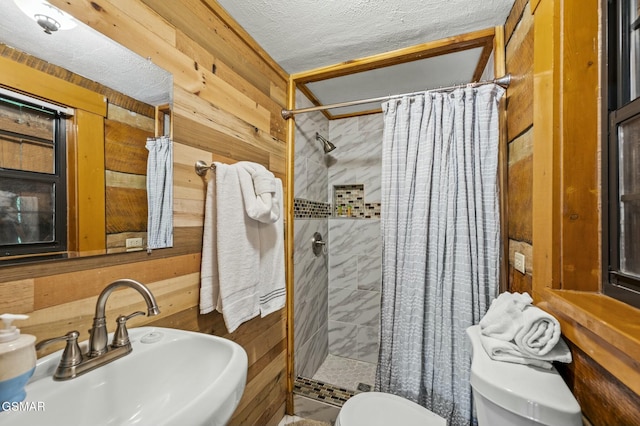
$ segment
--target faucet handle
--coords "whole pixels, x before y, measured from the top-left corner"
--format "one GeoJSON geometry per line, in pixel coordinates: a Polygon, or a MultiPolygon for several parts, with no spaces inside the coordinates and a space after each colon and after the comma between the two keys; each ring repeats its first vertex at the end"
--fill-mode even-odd
{"type": "Polygon", "coordinates": [[[145,315],[145,313],[141,311],[137,311],[127,316],[121,315],[116,319],[117,327],[113,337],[112,347],[120,347],[128,345],[130,342],[126,325],[126,321],[134,317],[141,315],[145,315]]]}
{"type": "Polygon", "coordinates": [[[39,350],[51,344],[59,341],[66,340],[66,346],[60,359],[59,368],[64,367],[71,367],[79,365],[82,360],[82,353],[78,343],[79,332],[74,330],[63,336],[47,339],[38,343],[35,350],[39,350]]]}

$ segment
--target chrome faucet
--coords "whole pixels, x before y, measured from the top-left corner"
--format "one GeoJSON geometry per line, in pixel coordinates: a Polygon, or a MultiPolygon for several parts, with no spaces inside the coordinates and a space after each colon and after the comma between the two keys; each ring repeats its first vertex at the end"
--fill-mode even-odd
{"type": "Polygon", "coordinates": [[[120,287],[128,287],[140,292],[148,307],[147,316],[154,316],[160,313],[157,303],[152,293],[145,285],[130,279],[121,279],[113,282],[103,289],[97,300],[95,314],[89,340],[89,347],[86,353],[82,353],[77,341],[79,335],[79,331],[72,331],[63,336],[45,340],[36,345],[36,351],[56,341],[66,340],[67,344],[62,356],[58,367],[54,375],[54,379],[59,380],[71,379],[128,354],[132,350],[126,326],[126,321],[138,315],[145,315],[141,310],[126,316],[120,315],[117,319],[117,326],[111,346],[107,344],[107,332],[105,315],[107,299],[114,290],[120,287]]]}

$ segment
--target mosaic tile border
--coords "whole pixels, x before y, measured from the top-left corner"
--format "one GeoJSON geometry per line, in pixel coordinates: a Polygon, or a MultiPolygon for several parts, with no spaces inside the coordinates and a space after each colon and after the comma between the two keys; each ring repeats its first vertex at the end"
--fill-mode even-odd
{"type": "Polygon", "coordinates": [[[355,392],[328,384],[315,380],[299,376],[298,376],[294,383],[293,393],[300,395],[335,406],[340,407],[351,397],[355,395],[355,392]]]}
{"type": "Polygon", "coordinates": [[[331,207],[329,203],[312,201],[307,200],[298,198],[294,198],[294,218],[328,218],[331,214],[331,207]]]}

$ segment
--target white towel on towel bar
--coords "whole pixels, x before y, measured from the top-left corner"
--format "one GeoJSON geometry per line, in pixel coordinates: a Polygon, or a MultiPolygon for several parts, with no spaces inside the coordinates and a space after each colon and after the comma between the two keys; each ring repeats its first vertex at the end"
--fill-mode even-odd
{"type": "Polygon", "coordinates": [[[281,218],[281,207],[282,195],[278,198],[276,190],[276,179],[273,174],[263,166],[257,163],[242,161],[233,165],[238,168],[238,176],[243,197],[246,212],[249,217],[262,223],[273,223],[281,218]]]}
{"type": "Polygon", "coordinates": [[[216,191],[216,173],[210,173],[205,200],[205,211],[203,237],[202,258],[201,260],[200,313],[203,314],[209,313],[215,310],[221,311],[219,295],[219,282],[218,267],[217,244],[217,238],[216,191]]]}
{"type": "MultiPolygon", "coordinates": [[[[286,299],[284,272],[284,242],[282,208],[282,182],[262,166],[254,163],[242,162],[231,165],[216,163],[215,190],[208,190],[208,197],[215,195],[214,214],[205,214],[205,227],[203,239],[203,255],[201,277],[200,313],[206,313],[216,309],[222,313],[229,333],[235,331],[240,324],[260,314],[264,316],[283,307],[286,299]],[[206,244],[213,244],[215,248],[205,250],[206,244]],[[215,226],[215,230],[207,229],[215,226]]],[[[206,201],[206,209],[211,208],[212,202],[206,201]]]]}
{"type": "MultiPolygon", "coordinates": [[[[273,223],[259,223],[260,235],[260,300],[259,300],[261,316],[262,317],[281,309],[285,306],[286,298],[286,289],[284,259],[284,238],[283,215],[279,214],[277,220],[273,223]]],[[[273,199],[273,203],[281,213],[282,207],[283,194],[282,183],[280,179],[275,179],[276,189],[273,199]]]]}

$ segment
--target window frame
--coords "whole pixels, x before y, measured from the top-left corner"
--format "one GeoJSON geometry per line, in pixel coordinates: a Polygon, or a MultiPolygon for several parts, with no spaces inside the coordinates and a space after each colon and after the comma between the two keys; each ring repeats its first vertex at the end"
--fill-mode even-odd
{"type": "Polygon", "coordinates": [[[630,55],[629,36],[624,34],[623,28],[630,27],[631,21],[628,15],[623,12],[629,8],[629,0],[615,0],[609,2],[606,9],[607,37],[605,44],[608,67],[604,66],[606,74],[603,100],[607,100],[607,131],[603,133],[603,145],[608,148],[602,150],[603,205],[607,207],[602,209],[603,249],[603,284],[602,289],[604,294],[633,306],[640,307],[640,278],[628,275],[620,271],[620,208],[619,193],[620,189],[619,174],[620,170],[619,159],[619,126],[636,117],[640,118],[640,97],[630,100],[630,78],[629,71],[630,55]]]}
{"type": "Polygon", "coordinates": [[[54,118],[54,129],[53,133],[54,143],[54,173],[47,173],[24,170],[9,169],[0,167],[0,178],[9,178],[27,180],[35,182],[49,183],[54,185],[54,195],[55,199],[54,208],[55,215],[54,219],[55,237],[52,242],[40,242],[25,244],[13,244],[0,246],[0,264],[15,263],[26,256],[48,254],[58,257],[60,253],[66,253],[68,249],[68,221],[67,202],[68,198],[67,165],[67,146],[66,115],[57,109],[51,108],[32,97],[17,93],[13,96],[8,90],[3,90],[3,95],[16,101],[51,114],[54,118]]]}

